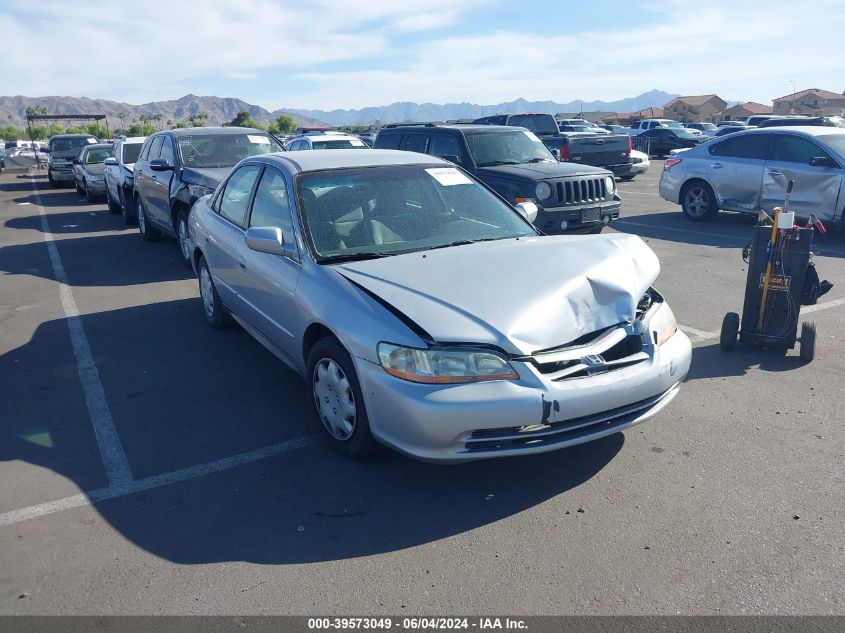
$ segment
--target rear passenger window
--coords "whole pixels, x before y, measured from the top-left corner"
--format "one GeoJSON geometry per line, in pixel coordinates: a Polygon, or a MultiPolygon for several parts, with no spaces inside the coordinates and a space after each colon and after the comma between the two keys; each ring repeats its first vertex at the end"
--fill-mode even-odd
{"type": "Polygon", "coordinates": [[[815,157],[828,156],[826,152],[810,141],[800,137],[789,135],[776,134],[773,138],[771,156],[771,160],[778,161],[805,164],[809,164],[810,160],[815,157]]]}
{"type": "Polygon", "coordinates": [[[279,227],[286,242],[292,241],[292,223],[285,179],[281,173],[272,168],[267,167],[256,190],[249,225],[251,227],[279,227]]]}
{"type": "Polygon", "coordinates": [[[407,138],[405,145],[404,150],[417,152],[421,153],[425,153],[427,144],[428,136],[420,134],[410,134],[407,138]]]}
{"type": "Polygon", "coordinates": [[[768,147],[771,135],[767,134],[744,134],[739,136],[727,139],[724,141],[714,145],[710,149],[711,154],[717,156],[754,159],[765,160],[768,153],[768,147]]]}
{"type": "Polygon", "coordinates": [[[375,145],[380,149],[391,149],[398,150],[400,145],[401,135],[392,133],[385,134],[383,133],[379,133],[375,145]]]}
{"type": "Polygon", "coordinates": [[[244,226],[251,191],[261,168],[256,165],[247,165],[239,169],[230,177],[222,194],[219,205],[219,214],[239,226],[244,226]]]}

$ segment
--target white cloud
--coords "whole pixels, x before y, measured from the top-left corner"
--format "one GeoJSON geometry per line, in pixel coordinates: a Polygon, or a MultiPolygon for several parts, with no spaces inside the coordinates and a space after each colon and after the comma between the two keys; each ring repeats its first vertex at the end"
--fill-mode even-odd
{"type": "MultiPolygon", "coordinates": [[[[504,22],[496,32],[445,38],[438,29],[462,24],[468,12],[490,0],[408,0],[393,2],[382,0],[315,0],[298,4],[253,0],[205,0],[202,4],[155,0],[139,3],[48,0],[7,0],[0,12],[0,32],[4,33],[4,54],[0,59],[3,92],[34,96],[52,94],[100,96],[134,102],[177,97],[199,82],[236,81],[238,94],[221,96],[273,95],[265,107],[351,108],[407,101],[496,103],[519,97],[562,101],[623,98],[654,88],[689,94],[716,92],[728,99],[751,99],[765,102],[790,91],[790,83],[842,91],[840,26],[845,20],[845,4],[840,0],[804,0],[799,7],[789,0],[770,0],[762,11],[757,0],[717,1],[703,4],[666,0],[658,13],[627,9],[624,15],[609,16],[606,25],[595,31],[578,32],[576,23],[538,23],[537,32],[512,31],[504,22]],[[263,69],[280,68],[289,75],[277,86],[259,86],[253,81],[263,69]],[[626,27],[634,11],[649,25],[626,27]],[[337,70],[313,70],[338,63],[337,70]],[[553,29],[562,34],[543,35],[553,29]]],[[[494,6],[485,9],[486,23],[497,13],[494,6]]]]}

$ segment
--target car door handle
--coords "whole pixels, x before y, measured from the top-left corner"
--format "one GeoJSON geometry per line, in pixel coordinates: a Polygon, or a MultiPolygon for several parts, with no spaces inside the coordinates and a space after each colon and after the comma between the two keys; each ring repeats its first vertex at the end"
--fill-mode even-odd
{"type": "Polygon", "coordinates": [[[247,267],[246,262],[244,258],[239,258],[238,260],[238,264],[240,268],[246,270],[247,267]]]}
{"type": "Polygon", "coordinates": [[[775,170],[768,169],[770,170],[766,170],[769,175],[774,175],[778,176],[783,175],[782,172],[775,170]]]}
{"type": "Polygon", "coordinates": [[[719,169],[723,168],[723,165],[720,163],[714,163],[710,164],[710,167],[714,169],[719,169]]]}

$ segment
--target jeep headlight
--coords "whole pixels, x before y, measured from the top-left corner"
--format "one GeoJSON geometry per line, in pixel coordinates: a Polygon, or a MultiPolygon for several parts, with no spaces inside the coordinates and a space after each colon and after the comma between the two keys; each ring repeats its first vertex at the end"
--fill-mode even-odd
{"type": "Polygon", "coordinates": [[[651,318],[649,322],[649,327],[656,345],[659,346],[663,344],[677,332],[678,328],[674,314],[667,304],[663,302],[657,308],[655,313],[651,318]]]}
{"type": "Polygon", "coordinates": [[[535,190],[535,195],[536,199],[540,200],[544,200],[552,196],[552,189],[550,185],[546,182],[541,181],[536,185],[535,190]]]}
{"type": "Polygon", "coordinates": [[[378,348],[379,360],[386,372],[399,378],[413,382],[433,384],[465,383],[498,380],[516,380],[519,376],[506,359],[497,353],[487,350],[463,348],[433,348],[421,349],[399,346],[387,343],[379,343],[378,348]]]}
{"type": "Polygon", "coordinates": [[[616,188],[615,179],[610,176],[605,177],[605,183],[608,196],[609,195],[613,194],[616,188]]]}

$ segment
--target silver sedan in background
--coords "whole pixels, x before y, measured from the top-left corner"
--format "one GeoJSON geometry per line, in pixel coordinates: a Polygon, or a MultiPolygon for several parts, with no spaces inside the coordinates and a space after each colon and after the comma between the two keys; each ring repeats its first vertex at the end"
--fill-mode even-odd
{"type": "Polygon", "coordinates": [[[663,297],[652,286],[659,272],[658,259],[639,237],[622,234],[586,236],[541,236],[523,215],[455,165],[427,155],[396,151],[313,150],[251,157],[238,164],[213,194],[196,201],[189,218],[189,247],[199,282],[203,316],[214,327],[224,326],[232,319],[305,378],[316,419],[329,442],[346,456],[361,457],[379,442],[421,460],[451,462],[549,451],[611,435],[655,415],[675,397],[690,365],[691,347],[663,297]]]}
{"type": "Polygon", "coordinates": [[[845,205],[845,130],[833,127],[782,127],[746,130],[715,139],[671,157],[665,162],[659,185],[660,194],[664,199],[681,205],[683,213],[691,220],[700,221],[711,219],[721,210],[756,214],[761,209],[771,213],[774,207],[783,205],[789,180],[795,183],[789,207],[799,218],[806,219],[812,213],[828,223],[842,222],[845,205]]]}

